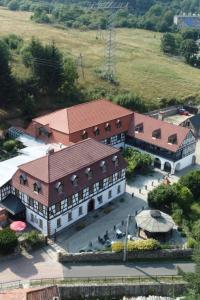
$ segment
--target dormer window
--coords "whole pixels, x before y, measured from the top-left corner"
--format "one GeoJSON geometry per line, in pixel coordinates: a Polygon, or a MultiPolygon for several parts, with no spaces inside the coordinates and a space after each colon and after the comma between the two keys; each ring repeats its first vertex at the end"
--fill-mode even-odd
{"type": "Polygon", "coordinates": [[[161,129],[157,129],[153,131],[152,134],[152,138],[157,139],[161,139],[161,129]]]}
{"type": "Polygon", "coordinates": [[[33,184],[34,192],[39,193],[41,192],[41,186],[40,182],[36,182],[33,184]]]}
{"type": "Polygon", "coordinates": [[[98,127],[95,127],[94,130],[94,135],[97,136],[100,134],[100,131],[98,127]]]}
{"type": "Polygon", "coordinates": [[[74,187],[78,186],[78,179],[77,175],[73,175],[71,178],[71,181],[74,187]]]}
{"type": "Polygon", "coordinates": [[[145,131],[144,130],[144,128],[143,123],[139,123],[141,124],[137,124],[135,127],[135,131],[136,133],[141,132],[145,131]]]}
{"type": "Polygon", "coordinates": [[[177,144],[177,134],[174,134],[168,137],[168,143],[171,144],[177,144]]]}
{"type": "Polygon", "coordinates": [[[64,187],[62,182],[57,182],[55,186],[56,189],[58,193],[64,192],[63,191],[63,187],[64,187]]]}
{"type": "Polygon", "coordinates": [[[108,123],[106,123],[105,128],[106,131],[111,131],[111,125],[108,123]]]}
{"type": "Polygon", "coordinates": [[[20,180],[20,184],[21,184],[25,185],[27,182],[27,175],[23,173],[22,173],[19,178],[20,180]]]}
{"type": "Polygon", "coordinates": [[[121,128],[122,127],[122,123],[120,119],[119,118],[116,122],[116,126],[117,128],[121,128]]]}
{"type": "Polygon", "coordinates": [[[117,167],[119,166],[119,160],[117,156],[118,155],[114,155],[112,159],[113,162],[116,168],[117,167]]]}
{"type": "Polygon", "coordinates": [[[102,170],[103,174],[104,173],[106,172],[106,162],[105,161],[101,161],[100,166],[102,170]]]}
{"type": "Polygon", "coordinates": [[[91,180],[92,178],[92,172],[91,168],[87,168],[85,171],[86,174],[88,178],[88,180],[91,180]]]}
{"type": "Polygon", "coordinates": [[[88,134],[86,130],[83,130],[82,134],[82,138],[83,140],[88,138],[88,134]]]}

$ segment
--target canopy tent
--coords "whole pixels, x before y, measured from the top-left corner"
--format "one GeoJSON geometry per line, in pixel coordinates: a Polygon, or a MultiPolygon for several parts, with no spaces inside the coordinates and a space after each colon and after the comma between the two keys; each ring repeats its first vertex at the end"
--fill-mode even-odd
{"type": "Polygon", "coordinates": [[[175,224],[172,218],[168,215],[158,210],[144,210],[138,214],[135,219],[136,219],[137,226],[145,231],[152,233],[166,233],[173,229],[173,228],[175,225],[175,224]]]}

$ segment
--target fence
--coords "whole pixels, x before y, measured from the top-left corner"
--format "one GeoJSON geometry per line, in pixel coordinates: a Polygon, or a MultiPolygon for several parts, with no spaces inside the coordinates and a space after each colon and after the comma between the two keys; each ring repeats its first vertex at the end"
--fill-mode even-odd
{"type": "Polygon", "coordinates": [[[5,282],[0,283],[0,291],[12,289],[27,288],[40,286],[57,285],[75,285],[86,284],[84,285],[91,284],[100,284],[98,285],[107,284],[129,284],[142,285],[152,283],[156,284],[161,285],[165,283],[180,283],[184,282],[181,276],[177,275],[159,276],[147,276],[142,276],[97,276],[89,277],[70,277],[48,278],[37,279],[23,280],[25,281],[20,280],[5,282]]]}

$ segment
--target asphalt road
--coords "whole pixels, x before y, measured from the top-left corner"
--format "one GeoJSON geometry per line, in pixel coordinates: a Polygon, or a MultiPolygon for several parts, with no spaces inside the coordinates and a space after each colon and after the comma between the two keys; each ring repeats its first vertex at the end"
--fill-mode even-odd
{"type": "Polygon", "coordinates": [[[177,265],[186,272],[194,271],[195,266],[193,263],[175,262],[157,262],[159,263],[152,262],[144,263],[140,262],[136,263],[118,264],[102,264],[98,265],[90,264],[61,264],[52,259],[52,254],[42,251],[34,252],[34,256],[20,257],[10,260],[0,261],[0,283],[9,281],[31,279],[63,277],[78,277],[113,276],[132,276],[173,275],[177,275],[177,265]]]}

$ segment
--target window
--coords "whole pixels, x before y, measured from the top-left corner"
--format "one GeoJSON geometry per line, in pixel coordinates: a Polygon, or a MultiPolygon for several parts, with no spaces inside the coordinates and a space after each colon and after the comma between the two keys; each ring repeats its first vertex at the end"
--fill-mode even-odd
{"type": "Polygon", "coordinates": [[[43,228],[43,222],[40,218],[39,220],[39,226],[42,230],[43,228]]]}
{"type": "Polygon", "coordinates": [[[74,187],[78,186],[78,179],[77,175],[73,175],[71,178],[72,183],[74,187]]]}
{"type": "Polygon", "coordinates": [[[67,201],[67,205],[70,206],[71,206],[73,201],[72,200],[72,196],[68,196],[67,201]]]}
{"type": "Polygon", "coordinates": [[[83,130],[82,134],[82,138],[83,140],[88,138],[88,134],[86,130],[83,130]]]}
{"type": "Polygon", "coordinates": [[[106,144],[110,144],[111,142],[111,138],[107,138],[106,140],[106,144]]]}
{"type": "Polygon", "coordinates": [[[102,170],[103,174],[104,173],[106,172],[106,162],[105,161],[101,161],[100,166],[102,170]]]}
{"type": "Polygon", "coordinates": [[[108,195],[109,200],[112,196],[112,190],[109,190],[108,195]]]}
{"type": "Polygon", "coordinates": [[[79,208],[79,216],[83,214],[83,210],[81,205],[79,208]]]}
{"type": "Polygon", "coordinates": [[[99,180],[99,189],[103,189],[103,186],[104,184],[102,179],[100,182],[99,180]]]}
{"type": "Polygon", "coordinates": [[[122,176],[122,172],[120,170],[117,174],[117,179],[120,179],[122,176]]]}
{"type": "Polygon", "coordinates": [[[113,182],[113,176],[110,176],[109,179],[109,184],[112,184],[113,182]]]}
{"type": "Polygon", "coordinates": [[[33,200],[30,196],[28,199],[28,205],[32,207],[34,207],[34,198],[33,200]]]}
{"type": "Polygon", "coordinates": [[[121,120],[118,119],[116,122],[116,126],[117,128],[121,128],[122,127],[122,123],[121,120]]]}
{"type": "Polygon", "coordinates": [[[106,123],[105,127],[105,131],[111,131],[111,125],[108,123],[106,123]]]}
{"type": "Polygon", "coordinates": [[[39,212],[43,212],[43,205],[42,204],[38,202],[38,210],[39,212]]]}
{"type": "Polygon", "coordinates": [[[69,223],[72,219],[72,212],[68,212],[68,221],[69,223]]]}
{"type": "Polygon", "coordinates": [[[117,167],[119,166],[119,160],[117,156],[115,154],[112,159],[113,162],[116,168],[117,167]]]}
{"type": "Polygon", "coordinates": [[[161,129],[157,129],[153,131],[152,134],[152,138],[156,139],[160,139],[161,137],[161,129]]]}
{"type": "Polygon", "coordinates": [[[34,222],[34,216],[31,212],[31,222],[35,223],[34,222]]]}
{"type": "Polygon", "coordinates": [[[174,134],[168,137],[168,143],[173,144],[177,144],[177,134],[174,134]]]}
{"type": "Polygon", "coordinates": [[[57,213],[61,211],[61,202],[57,203],[55,205],[55,212],[57,213]]]}
{"type": "Polygon", "coordinates": [[[118,134],[117,137],[117,141],[120,141],[121,139],[121,134],[118,134]]]}
{"type": "Polygon", "coordinates": [[[39,193],[41,192],[41,184],[39,182],[35,182],[33,185],[34,189],[34,192],[39,193]]]}
{"type": "Polygon", "coordinates": [[[83,198],[83,190],[81,190],[80,192],[79,190],[78,196],[78,200],[82,200],[83,198]]]}
{"type": "Polygon", "coordinates": [[[100,131],[98,127],[95,127],[94,130],[94,135],[96,136],[100,135],[100,131]]]}
{"type": "Polygon", "coordinates": [[[61,219],[59,219],[61,218],[57,219],[57,228],[61,227],[61,219]]]}
{"type": "Polygon", "coordinates": [[[57,182],[55,186],[56,189],[58,193],[64,192],[63,191],[63,187],[64,187],[62,182],[57,182]]]}
{"type": "Polygon", "coordinates": [[[91,168],[87,168],[85,172],[88,178],[88,180],[91,180],[92,178],[92,174],[93,176],[91,168]]]}
{"type": "Polygon", "coordinates": [[[93,194],[94,192],[94,186],[93,185],[89,187],[89,194],[93,194]]]}
{"type": "Polygon", "coordinates": [[[119,185],[118,184],[117,191],[118,194],[121,193],[121,186],[119,185]]]}
{"type": "Polygon", "coordinates": [[[20,175],[20,184],[21,184],[25,185],[27,182],[27,175],[23,173],[20,175]]]}
{"type": "Polygon", "coordinates": [[[102,195],[98,197],[97,196],[97,200],[99,204],[102,204],[103,203],[103,199],[102,195]]]}
{"type": "Polygon", "coordinates": [[[141,124],[137,124],[135,127],[135,131],[136,133],[141,132],[145,131],[144,130],[144,128],[143,123],[139,123],[141,124]]]}

